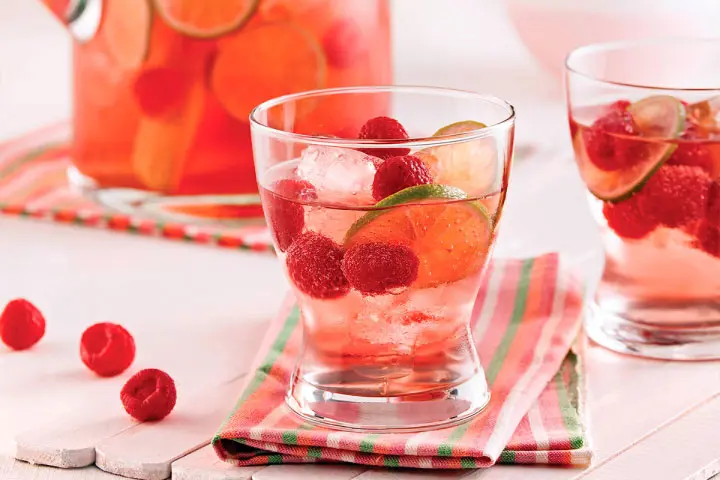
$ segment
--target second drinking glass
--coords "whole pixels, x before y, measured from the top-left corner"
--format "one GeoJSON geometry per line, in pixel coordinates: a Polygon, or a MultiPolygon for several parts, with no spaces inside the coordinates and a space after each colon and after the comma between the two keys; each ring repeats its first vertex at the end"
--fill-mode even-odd
{"type": "Polygon", "coordinates": [[[682,359],[720,358],[720,62],[720,40],[662,39],[587,46],[572,52],[567,61],[567,79],[571,134],[579,170],[588,189],[592,210],[600,226],[606,257],[605,270],[585,327],[592,339],[617,351],[654,357],[682,359]]]}

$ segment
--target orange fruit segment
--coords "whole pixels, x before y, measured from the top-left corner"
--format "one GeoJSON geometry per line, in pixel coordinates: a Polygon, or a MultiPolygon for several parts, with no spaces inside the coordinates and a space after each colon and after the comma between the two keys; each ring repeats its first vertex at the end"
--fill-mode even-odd
{"type": "MultiPolygon", "coordinates": [[[[432,147],[419,151],[416,155],[421,158],[428,167],[435,183],[456,186],[474,197],[493,193],[500,187],[502,171],[498,149],[494,138],[487,137],[481,139],[446,145],[432,147]]],[[[465,121],[452,124],[442,128],[433,136],[444,136],[473,131],[485,127],[483,123],[471,121],[465,121]]]]}
{"type": "Polygon", "coordinates": [[[256,10],[259,0],[154,0],[157,10],[167,24],[177,31],[191,37],[206,38],[213,38],[223,35],[239,28],[249,19],[256,10]]]}
{"type": "Polygon", "coordinates": [[[319,88],[325,83],[326,63],[320,47],[311,34],[291,22],[266,24],[243,31],[221,43],[211,74],[211,86],[219,101],[230,114],[239,119],[246,120],[253,108],[262,102],[278,96],[319,88]]]}
{"type": "Polygon", "coordinates": [[[202,116],[205,92],[204,86],[201,81],[196,81],[191,87],[182,109],[177,116],[165,119],[161,118],[144,117],[141,121],[136,135],[132,160],[134,170],[139,179],[150,189],[163,192],[169,192],[175,189],[179,183],[187,154],[202,116]]]}
{"type": "MultiPolygon", "coordinates": [[[[406,204],[401,203],[390,209],[370,212],[351,227],[345,241],[346,249],[358,243],[371,242],[384,242],[405,244],[414,250],[420,260],[419,275],[413,286],[419,288],[431,287],[460,280],[476,273],[483,267],[490,249],[492,237],[492,223],[483,206],[475,202],[458,198],[443,198],[440,185],[420,185],[397,193],[398,199],[415,197],[406,204]]],[[[380,202],[394,203],[391,196],[380,202]]]]}
{"type": "Polygon", "coordinates": [[[145,59],[148,53],[152,13],[148,0],[124,0],[122,1],[106,1],[104,5],[104,11],[101,29],[99,35],[107,49],[109,55],[114,59],[118,66],[125,70],[131,70],[139,67],[145,59]]]}

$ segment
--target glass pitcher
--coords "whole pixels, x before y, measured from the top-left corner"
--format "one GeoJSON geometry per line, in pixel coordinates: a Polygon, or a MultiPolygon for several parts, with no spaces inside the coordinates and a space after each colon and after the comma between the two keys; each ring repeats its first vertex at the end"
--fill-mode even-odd
{"type": "MultiPolygon", "coordinates": [[[[141,210],[161,218],[225,220],[261,216],[261,211],[253,163],[248,117],[253,107],[273,97],[319,88],[392,83],[388,1],[382,0],[60,0],[42,0],[66,24],[76,40],[74,44],[74,98],[71,184],[118,209],[131,212],[141,210]]],[[[340,105],[310,107],[295,116],[297,123],[311,125],[330,123],[341,127],[337,135],[355,135],[360,126],[356,121],[377,114],[375,106],[350,99],[340,105]]]]}

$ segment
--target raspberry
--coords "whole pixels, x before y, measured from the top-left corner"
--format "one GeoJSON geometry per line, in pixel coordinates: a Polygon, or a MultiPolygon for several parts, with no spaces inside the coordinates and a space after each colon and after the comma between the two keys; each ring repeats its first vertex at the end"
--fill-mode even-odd
{"type": "Polygon", "coordinates": [[[437,317],[432,316],[422,312],[411,312],[401,318],[401,323],[406,326],[424,323],[438,320],[437,317]]]}
{"type": "Polygon", "coordinates": [[[189,85],[185,72],[178,68],[160,67],[143,70],[137,77],[133,86],[135,97],[144,115],[154,118],[166,118],[178,112],[182,106],[188,93],[189,85]]]}
{"type": "Polygon", "coordinates": [[[610,110],[615,110],[620,112],[624,112],[625,111],[629,108],[632,103],[628,100],[618,100],[616,101],[610,105],[610,110]]]}
{"type": "Polygon", "coordinates": [[[298,237],[287,251],[286,264],[290,278],[299,290],[313,298],[326,299],[332,299],[341,297],[347,294],[350,288],[348,282],[343,273],[342,268],[343,253],[341,247],[328,237],[314,232],[307,232],[298,237]]]}
{"type": "Polygon", "coordinates": [[[138,372],[129,379],[122,388],[120,397],[124,408],[129,415],[140,421],[150,421],[163,419],[172,411],[176,403],[177,394],[174,381],[167,373],[156,369],[145,369],[138,372]]]}
{"type": "Polygon", "coordinates": [[[706,216],[706,220],[713,225],[720,226],[720,181],[714,181],[710,186],[708,193],[708,202],[706,216]]]}
{"type": "Polygon", "coordinates": [[[390,157],[380,164],[375,174],[372,189],[372,193],[375,200],[379,201],[386,197],[406,188],[418,185],[432,183],[432,178],[429,170],[425,164],[420,158],[410,155],[400,156],[390,157]]]}
{"type": "Polygon", "coordinates": [[[720,227],[705,221],[700,223],[700,224],[696,232],[695,246],[700,249],[713,256],[720,258],[720,227]]]}
{"type": "Polygon", "coordinates": [[[14,350],[23,350],[28,349],[34,345],[44,336],[45,330],[45,320],[41,312],[31,303],[24,299],[15,299],[8,303],[0,316],[0,339],[10,348],[14,350]]]}
{"type": "Polygon", "coordinates": [[[621,138],[614,135],[619,135],[637,136],[638,132],[634,124],[630,113],[616,108],[611,108],[610,112],[596,120],[591,127],[583,132],[583,136],[588,156],[590,160],[597,168],[607,171],[617,170],[631,165],[639,161],[645,154],[645,145],[635,139],[621,138]]]}
{"type": "MultiPolygon", "coordinates": [[[[361,139],[386,140],[403,140],[408,139],[408,135],[404,127],[395,119],[388,117],[381,116],[369,120],[364,124],[359,133],[358,138],[361,139]]],[[[401,156],[406,155],[410,152],[410,148],[376,148],[374,149],[359,149],[365,153],[383,159],[395,156],[401,156]]]]}
{"type": "Polygon", "coordinates": [[[700,167],[708,174],[712,174],[714,167],[714,160],[711,152],[705,144],[692,140],[699,140],[705,137],[694,125],[690,125],[681,138],[689,142],[678,143],[677,147],[666,163],[670,165],[682,165],[700,167]]]}
{"type": "Polygon", "coordinates": [[[379,295],[391,293],[396,289],[409,286],[417,279],[419,267],[419,260],[415,253],[408,247],[404,245],[374,242],[355,244],[346,252],[342,265],[343,271],[351,286],[366,295],[379,295]]]}
{"type": "Polygon", "coordinates": [[[81,337],[80,350],[81,360],[90,370],[103,377],[109,377],[117,375],[126,370],[132,363],[135,356],[135,343],[133,337],[125,328],[116,324],[106,322],[92,325],[85,330],[81,337]]]}
{"type": "Polygon", "coordinates": [[[356,22],[350,19],[342,19],[333,23],[329,28],[323,38],[323,47],[328,64],[332,67],[339,68],[346,68],[350,66],[361,56],[367,52],[365,48],[365,42],[361,31],[356,22]]]}
{"type": "Polygon", "coordinates": [[[658,226],[658,222],[654,218],[650,216],[643,215],[640,209],[637,194],[629,199],[615,204],[606,202],[603,206],[603,213],[607,221],[608,225],[618,236],[628,239],[640,239],[648,235],[658,226]]]}
{"type": "Polygon", "coordinates": [[[681,227],[704,216],[706,212],[708,196],[711,180],[703,170],[697,167],[664,165],[650,178],[638,195],[640,209],[644,215],[648,216],[668,227],[673,228],[681,227]]]}
{"type": "Polygon", "coordinates": [[[301,234],[305,224],[304,211],[303,206],[288,199],[311,201],[317,199],[317,194],[313,185],[306,181],[293,179],[283,179],[273,184],[272,191],[266,191],[266,213],[268,217],[273,237],[280,251],[286,251],[290,246],[295,238],[301,234]]]}

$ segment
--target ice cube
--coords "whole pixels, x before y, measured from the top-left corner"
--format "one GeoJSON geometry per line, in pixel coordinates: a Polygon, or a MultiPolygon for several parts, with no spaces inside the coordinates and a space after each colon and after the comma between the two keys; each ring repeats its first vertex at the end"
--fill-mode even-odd
{"type": "Polygon", "coordinates": [[[375,158],[364,153],[354,150],[334,147],[310,146],[304,150],[297,168],[298,176],[314,185],[317,191],[319,201],[354,206],[375,204],[372,197],[372,185],[376,171],[375,158]]]}
{"type": "Polygon", "coordinates": [[[336,242],[340,244],[344,243],[346,233],[350,228],[365,212],[358,210],[343,210],[319,206],[317,207],[312,207],[307,211],[305,221],[306,228],[317,232],[331,238],[336,242]]]}

